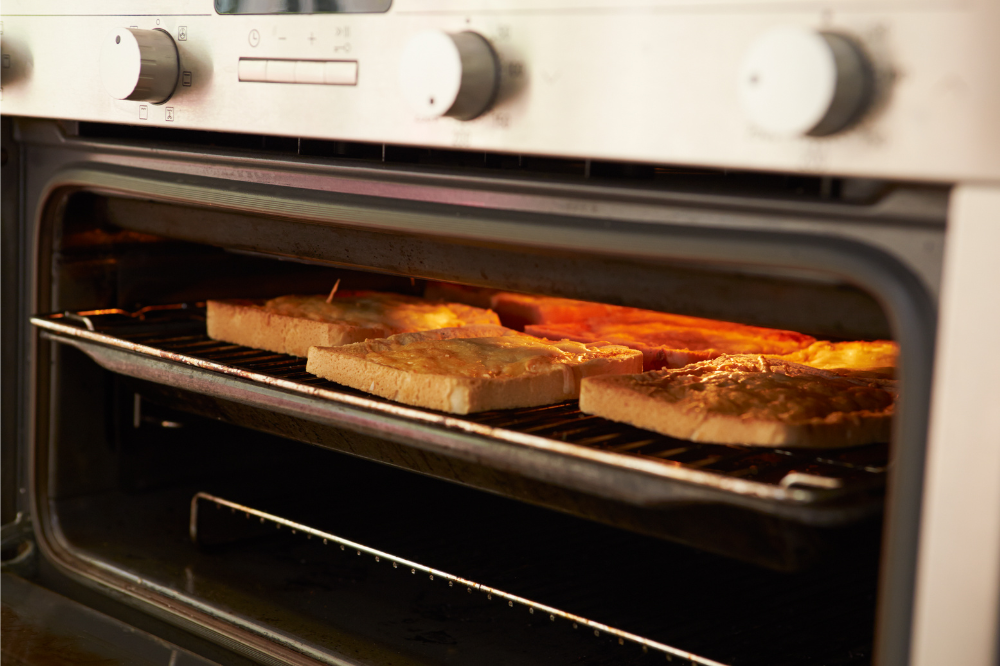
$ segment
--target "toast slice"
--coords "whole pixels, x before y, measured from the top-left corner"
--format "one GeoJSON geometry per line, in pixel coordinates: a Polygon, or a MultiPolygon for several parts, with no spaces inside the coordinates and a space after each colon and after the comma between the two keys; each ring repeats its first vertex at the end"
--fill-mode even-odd
{"type": "Polygon", "coordinates": [[[645,370],[682,367],[688,364],[711,359],[724,354],[757,353],[779,356],[800,351],[816,342],[815,338],[797,332],[759,327],[709,319],[563,298],[539,296],[443,283],[429,283],[425,295],[441,298],[452,298],[465,303],[487,304],[498,314],[503,325],[539,337],[554,340],[568,339],[583,342],[608,341],[642,351],[645,370]]]}
{"type": "Polygon", "coordinates": [[[337,346],[400,333],[483,324],[498,325],[500,319],[491,311],[458,303],[433,303],[421,298],[381,292],[343,292],[327,304],[325,296],[284,296],[266,301],[237,300],[207,301],[207,333],[210,338],[259,349],[306,357],[311,346],[337,346]]]}
{"type": "Polygon", "coordinates": [[[509,292],[498,292],[491,297],[490,306],[499,316],[504,325],[519,330],[527,331],[527,327],[533,325],[566,323],[601,317],[610,317],[635,309],[611,305],[563,298],[539,296],[509,292]]]}
{"type": "Polygon", "coordinates": [[[406,404],[458,414],[550,404],[578,397],[581,379],[598,374],[638,372],[641,368],[641,353],[624,347],[602,343],[584,344],[570,341],[548,342],[505,328],[473,326],[397,335],[338,347],[312,347],[309,352],[306,371],[338,383],[406,404]]]}
{"type": "Polygon", "coordinates": [[[499,291],[491,288],[476,287],[454,283],[430,281],[426,284],[423,296],[426,300],[460,303],[486,309],[492,309],[492,298],[499,291]]]}
{"type": "Polygon", "coordinates": [[[601,339],[642,351],[645,370],[683,367],[687,364],[711,359],[724,354],[758,354],[781,355],[796,352],[814,343],[815,339],[810,336],[794,332],[628,308],[621,308],[613,316],[595,318],[579,321],[525,326],[525,332],[536,336],[553,339],[565,338],[585,342],[601,339]]]}
{"type": "Polygon", "coordinates": [[[593,317],[608,316],[618,311],[626,311],[634,309],[564,298],[540,296],[441,282],[429,282],[424,293],[425,298],[458,302],[491,309],[497,313],[503,325],[516,330],[522,330],[528,325],[577,321],[593,317]]]}
{"type": "Polygon", "coordinates": [[[894,380],[899,349],[898,344],[891,341],[877,340],[870,341],[834,342],[818,341],[803,349],[781,356],[782,359],[826,370],[841,376],[888,381],[894,380]]]}
{"type": "Polygon", "coordinates": [[[590,377],[581,382],[580,411],[682,439],[698,442],[774,447],[834,448],[888,441],[896,393],[874,381],[848,378],[797,363],[755,355],[731,355],[674,369],[611,377],[590,377]]]}

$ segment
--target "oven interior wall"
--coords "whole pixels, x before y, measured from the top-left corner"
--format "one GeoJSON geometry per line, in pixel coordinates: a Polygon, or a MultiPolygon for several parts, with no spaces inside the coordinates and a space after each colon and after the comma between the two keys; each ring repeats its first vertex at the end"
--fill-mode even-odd
{"type": "MultiPolygon", "coordinates": [[[[332,215],[340,218],[336,228],[299,219],[168,204],[115,197],[98,200],[106,222],[123,229],[224,247],[233,251],[287,257],[324,265],[455,282],[478,286],[591,300],[801,331],[818,336],[847,339],[892,337],[891,327],[880,303],[865,291],[815,271],[791,271],[792,280],[780,271],[742,267],[725,270],[698,264],[623,256],[619,250],[605,253],[534,247],[539,242],[560,244],[588,235],[589,229],[574,229],[558,218],[521,214],[518,218],[521,230],[503,229],[503,242],[462,239],[464,223],[452,207],[394,203],[347,195],[338,197],[332,215]],[[358,227],[353,220],[367,217],[392,219],[414,217],[414,225],[431,219],[444,225],[434,237],[418,231],[394,232],[358,227]],[[519,238],[531,230],[538,238],[519,238]]],[[[748,249],[733,250],[732,265],[756,252],[767,252],[737,231],[715,233],[715,243],[737,245],[744,239],[748,249]]],[[[469,225],[506,225],[510,213],[476,210],[481,219],[469,220],[469,225]]],[[[619,223],[616,229],[623,239],[646,229],[619,223]]],[[[788,261],[779,251],[774,260],[788,261]]],[[[603,231],[608,223],[594,223],[603,231]]],[[[676,243],[692,242],[681,236],[676,243]]]]}

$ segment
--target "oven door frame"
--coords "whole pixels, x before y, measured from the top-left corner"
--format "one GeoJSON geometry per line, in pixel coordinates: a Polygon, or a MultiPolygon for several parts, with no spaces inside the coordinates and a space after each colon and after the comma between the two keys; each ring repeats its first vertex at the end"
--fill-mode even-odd
{"type": "MultiPolygon", "coordinates": [[[[23,286],[23,324],[30,312],[49,311],[45,250],[53,222],[70,193],[82,190],[212,206],[243,213],[257,211],[269,201],[272,213],[317,223],[344,223],[337,196],[346,192],[383,198],[397,209],[400,202],[429,199],[439,206],[461,204],[466,214],[461,227],[433,227],[435,217],[401,214],[387,222],[380,219],[381,231],[420,229],[429,234],[462,233],[481,242],[510,242],[512,229],[504,231],[493,216],[477,214],[492,211],[506,218],[553,219],[564,227],[582,222],[579,243],[590,250],[614,248],[625,257],[643,255],[665,260],[725,266],[753,263],[795,271],[837,275],[872,293],[882,306],[901,345],[902,392],[908,397],[899,410],[894,446],[897,451],[888,482],[877,627],[877,661],[881,664],[903,664],[909,661],[915,575],[936,326],[935,288],[902,256],[887,251],[896,237],[903,248],[908,232],[944,236],[944,230],[936,215],[940,199],[930,198],[931,206],[892,216],[884,227],[891,230],[878,247],[860,240],[875,227],[869,219],[854,225],[848,209],[821,205],[814,208],[720,198],[712,205],[688,201],[642,201],[631,208],[622,202],[635,198],[635,192],[601,191],[592,205],[582,210],[578,190],[411,171],[398,172],[305,160],[285,160],[169,149],[152,151],[114,142],[82,141],[62,134],[54,123],[28,122],[21,137],[32,160],[23,177],[25,238],[31,238],[31,282],[23,286]],[[614,228],[630,215],[644,227],[627,237],[614,228]],[[795,224],[774,224],[775,216],[784,213],[795,224]],[[650,210],[661,212],[659,219],[649,220],[650,210]],[[158,175],[144,179],[139,168],[158,175]],[[603,229],[589,223],[603,219],[603,229]]],[[[294,663],[312,662],[299,651],[278,645],[204,609],[181,607],[162,592],[128,582],[98,563],[85,564],[74,558],[51,524],[45,502],[46,467],[44,442],[45,428],[38,403],[40,375],[24,369],[28,433],[21,448],[37,540],[43,555],[71,577],[117,594],[195,632],[224,642],[239,641],[264,654],[294,663]]],[[[565,235],[521,225],[517,231],[530,230],[533,249],[564,248],[565,235]]],[[[24,358],[34,359],[36,372],[44,366],[44,342],[24,329],[24,358]]]]}

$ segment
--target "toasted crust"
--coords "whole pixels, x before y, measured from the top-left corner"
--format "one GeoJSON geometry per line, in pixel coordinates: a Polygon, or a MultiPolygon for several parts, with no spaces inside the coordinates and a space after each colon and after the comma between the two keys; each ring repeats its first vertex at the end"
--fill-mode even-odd
{"type": "Polygon", "coordinates": [[[832,373],[790,362],[753,355],[735,355],[690,365],[683,369],[657,371],[634,375],[589,378],[582,383],[580,401],[581,411],[674,437],[699,442],[776,447],[833,448],[889,441],[894,395],[874,382],[845,378],[832,373]],[[715,400],[703,385],[689,389],[684,384],[709,375],[722,382],[721,399],[715,400]],[[872,402],[877,408],[842,409],[844,394],[858,391],[857,403],[872,402]],[[758,380],[766,386],[776,379],[772,394],[761,390],[758,380]],[[803,409],[796,409],[795,400],[801,400],[803,409]]]}
{"type": "MultiPolygon", "coordinates": [[[[361,324],[333,321],[319,321],[303,316],[294,316],[268,310],[263,301],[243,300],[209,301],[207,303],[207,333],[210,338],[259,349],[305,357],[311,346],[338,346],[405,332],[412,329],[403,329],[379,322],[361,324]]],[[[447,306],[464,325],[497,324],[499,320],[493,312],[459,303],[448,303],[447,306]]]]}
{"type": "Polygon", "coordinates": [[[416,342],[457,338],[523,336],[518,332],[500,327],[473,326],[399,335],[333,348],[315,347],[309,350],[307,371],[335,382],[403,403],[457,414],[549,404],[578,397],[581,379],[595,374],[636,372],[640,368],[641,356],[636,352],[620,346],[601,346],[607,355],[574,364],[555,364],[540,371],[512,377],[477,377],[424,373],[390,367],[369,360],[369,354],[396,350],[416,342]]]}

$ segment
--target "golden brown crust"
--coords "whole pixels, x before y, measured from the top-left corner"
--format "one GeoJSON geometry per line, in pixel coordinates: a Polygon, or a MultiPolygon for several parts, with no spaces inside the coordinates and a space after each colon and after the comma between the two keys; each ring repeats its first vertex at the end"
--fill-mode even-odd
{"type": "Polygon", "coordinates": [[[470,376],[420,372],[385,365],[371,360],[381,354],[401,350],[415,343],[460,338],[483,338],[522,337],[537,343],[535,339],[512,330],[499,327],[477,326],[398,335],[334,348],[312,348],[309,353],[307,371],[344,385],[407,404],[459,414],[548,404],[578,397],[581,379],[595,374],[621,372],[636,372],[641,366],[640,354],[619,346],[592,345],[593,359],[554,364],[513,376],[470,376]]]}
{"type": "Polygon", "coordinates": [[[879,382],[851,379],[799,364],[755,355],[733,355],[694,364],[681,369],[653,371],[637,375],[592,378],[583,381],[580,399],[581,411],[690,441],[775,447],[833,448],[888,441],[894,407],[894,393],[880,386],[879,382]]]}
{"type": "MultiPolygon", "coordinates": [[[[210,338],[259,349],[305,357],[310,346],[338,346],[409,331],[441,327],[430,318],[423,325],[419,316],[404,317],[407,304],[412,303],[416,309],[425,307],[429,302],[411,297],[371,292],[344,292],[335,303],[342,304],[352,299],[377,298],[391,299],[396,305],[396,312],[381,321],[369,311],[362,317],[337,321],[322,311],[323,297],[282,297],[271,301],[233,300],[207,302],[207,333],[210,338]]],[[[500,320],[493,312],[458,303],[439,304],[446,309],[446,320],[457,326],[485,324],[496,325],[500,320]]]]}

